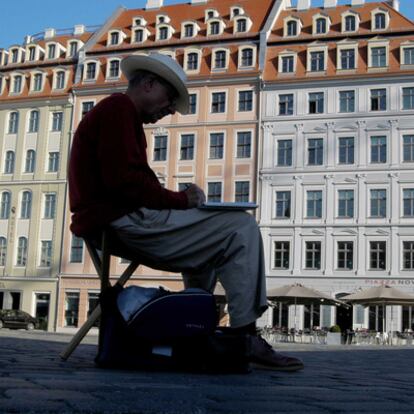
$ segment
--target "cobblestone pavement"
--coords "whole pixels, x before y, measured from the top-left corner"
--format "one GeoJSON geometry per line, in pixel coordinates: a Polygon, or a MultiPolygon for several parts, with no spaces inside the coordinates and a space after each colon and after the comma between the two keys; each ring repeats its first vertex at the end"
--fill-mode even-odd
{"type": "Polygon", "coordinates": [[[304,371],[293,373],[255,371],[247,375],[197,375],[112,371],[95,368],[93,361],[96,351],[96,336],[88,336],[67,362],[63,362],[58,355],[70,339],[70,335],[39,332],[15,331],[4,329],[0,331],[0,413],[132,413],[157,414],[254,413],[260,414],[283,413],[414,413],[414,347],[380,347],[362,348],[351,346],[335,347],[288,344],[281,345],[281,351],[303,358],[306,367],[304,371]]]}

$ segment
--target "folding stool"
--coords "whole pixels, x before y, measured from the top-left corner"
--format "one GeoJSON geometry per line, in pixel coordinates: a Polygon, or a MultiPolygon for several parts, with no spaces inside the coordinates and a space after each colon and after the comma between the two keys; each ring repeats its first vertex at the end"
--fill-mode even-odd
{"type": "MultiPolygon", "coordinates": [[[[111,255],[125,258],[132,261],[117,281],[115,285],[123,286],[130,278],[141,262],[137,259],[132,257],[133,255],[124,254],[120,253],[119,244],[112,230],[107,229],[102,232],[102,241],[100,246],[93,240],[84,239],[86,245],[97,273],[99,275],[101,284],[101,294],[111,286],[109,279],[110,268],[111,255]]],[[[101,306],[98,304],[84,324],[79,329],[65,349],[60,355],[63,360],[67,360],[94,324],[101,314],[101,306]]],[[[102,331],[100,328],[99,333],[101,339],[102,331]]]]}

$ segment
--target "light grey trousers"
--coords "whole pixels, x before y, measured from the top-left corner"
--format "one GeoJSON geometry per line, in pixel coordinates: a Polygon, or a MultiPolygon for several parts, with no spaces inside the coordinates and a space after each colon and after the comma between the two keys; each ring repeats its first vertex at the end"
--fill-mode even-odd
{"type": "Polygon", "coordinates": [[[143,263],[154,268],[182,273],[185,287],[198,287],[212,292],[218,279],[226,292],[231,327],[240,327],[254,322],[267,308],[263,245],[261,235],[254,217],[242,211],[216,211],[196,209],[180,210],[155,210],[141,208],[114,221],[110,225],[122,242],[127,246],[129,251],[136,252],[143,263]]]}

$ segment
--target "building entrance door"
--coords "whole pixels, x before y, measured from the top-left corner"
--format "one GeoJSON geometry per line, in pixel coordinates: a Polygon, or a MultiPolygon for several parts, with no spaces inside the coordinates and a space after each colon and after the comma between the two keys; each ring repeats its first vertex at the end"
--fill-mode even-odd
{"type": "MultiPolygon", "coordinates": [[[[347,308],[343,306],[338,306],[336,310],[337,311],[336,316],[336,323],[341,329],[341,333],[345,333],[349,330],[353,330],[353,312],[352,307],[347,308]]],[[[336,295],[336,299],[340,299],[345,296],[349,294],[350,293],[340,293],[336,295]]]]}
{"type": "Polygon", "coordinates": [[[35,316],[39,322],[39,329],[46,330],[47,330],[48,326],[49,309],[50,299],[50,294],[48,293],[36,293],[36,302],[35,307],[36,305],[35,316]]]}

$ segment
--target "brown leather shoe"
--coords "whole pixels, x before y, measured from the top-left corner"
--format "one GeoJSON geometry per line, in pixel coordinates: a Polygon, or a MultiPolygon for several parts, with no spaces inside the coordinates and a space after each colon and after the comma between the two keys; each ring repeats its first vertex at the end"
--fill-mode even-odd
{"type": "Polygon", "coordinates": [[[297,358],[285,356],[275,351],[270,344],[269,344],[260,336],[251,336],[251,357],[252,367],[255,368],[270,370],[287,371],[296,371],[304,368],[303,362],[297,358]]]}

